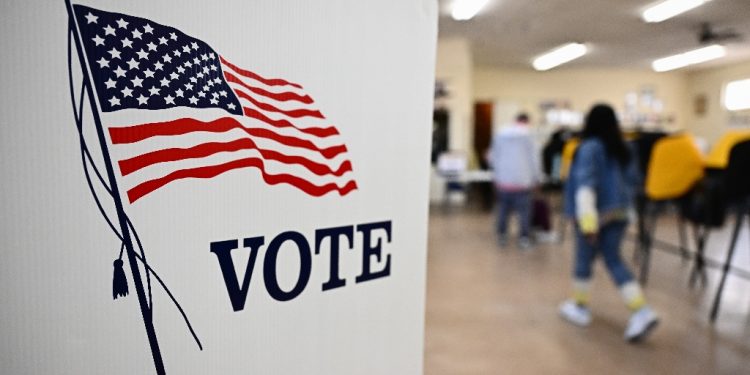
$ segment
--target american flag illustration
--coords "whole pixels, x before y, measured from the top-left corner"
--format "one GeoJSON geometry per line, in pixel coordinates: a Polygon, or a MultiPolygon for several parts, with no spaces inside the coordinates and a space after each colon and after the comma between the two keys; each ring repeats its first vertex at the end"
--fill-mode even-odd
{"type": "Polygon", "coordinates": [[[287,184],[311,196],[321,196],[331,193],[346,195],[357,188],[347,150],[336,127],[331,125],[300,84],[277,78],[268,78],[234,64],[205,43],[178,30],[142,18],[74,5],[75,19],[99,105],[103,125],[106,129],[113,164],[117,166],[128,201],[132,203],[163,187],[187,179],[209,179],[231,170],[250,169],[257,171],[268,185],[287,184]]]}

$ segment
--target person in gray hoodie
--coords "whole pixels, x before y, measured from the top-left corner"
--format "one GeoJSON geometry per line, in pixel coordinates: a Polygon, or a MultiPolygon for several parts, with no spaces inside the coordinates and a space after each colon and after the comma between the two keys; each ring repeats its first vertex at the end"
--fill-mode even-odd
{"type": "Polygon", "coordinates": [[[520,233],[518,245],[523,249],[532,247],[531,236],[531,215],[533,191],[541,181],[540,157],[529,126],[529,118],[527,114],[521,112],[516,118],[516,122],[499,130],[493,137],[488,159],[493,169],[493,178],[497,193],[498,211],[497,230],[500,244],[504,246],[508,241],[508,217],[514,211],[518,214],[520,233]]]}

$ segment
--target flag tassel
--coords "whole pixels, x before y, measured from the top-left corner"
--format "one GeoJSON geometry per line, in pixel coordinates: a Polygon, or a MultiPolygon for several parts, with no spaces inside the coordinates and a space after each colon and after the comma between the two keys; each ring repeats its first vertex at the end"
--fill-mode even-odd
{"type": "Polygon", "coordinates": [[[113,299],[117,299],[119,297],[124,297],[129,294],[128,285],[125,273],[123,267],[123,262],[120,258],[114,261],[113,286],[113,299]]]}

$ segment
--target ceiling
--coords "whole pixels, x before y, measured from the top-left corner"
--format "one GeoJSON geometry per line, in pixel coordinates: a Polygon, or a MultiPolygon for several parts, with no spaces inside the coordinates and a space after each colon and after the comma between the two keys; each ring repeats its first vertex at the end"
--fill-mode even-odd
{"type": "Polygon", "coordinates": [[[479,66],[529,67],[533,58],[555,47],[573,41],[587,43],[590,54],[556,69],[575,68],[639,68],[648,69],[653,60],[701,47],[698,37],[702,22],[710,22],[718,32],[730,29],[744,35],[742,40],[724,43],[729,54],[724,58],[692,68],[697,69],[750,59],[750,0],[714,0],[702,6],[660,23],[650,24],[641,20],[640,12],[655,0],[491,0],[477,16],[467,21],[455,21],[449,16],[452,0],[439,0],[441,13],[439,21],[439,34],[440,38],[459,37],[466,38],[472,45],[474,63],[479,66]]]}

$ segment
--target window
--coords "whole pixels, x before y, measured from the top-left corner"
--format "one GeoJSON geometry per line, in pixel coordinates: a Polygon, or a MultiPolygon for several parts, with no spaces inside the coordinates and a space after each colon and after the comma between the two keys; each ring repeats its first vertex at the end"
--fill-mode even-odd
{"type": "Polygon", "coordinates": [[[750,108],[750,79],[743,80],[733,81],[726,85],[724,96],[724,105],[727,110],[732,111],[746,110],[750,108]]]}

